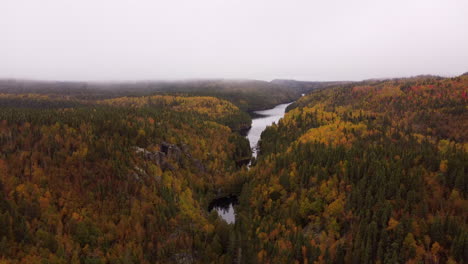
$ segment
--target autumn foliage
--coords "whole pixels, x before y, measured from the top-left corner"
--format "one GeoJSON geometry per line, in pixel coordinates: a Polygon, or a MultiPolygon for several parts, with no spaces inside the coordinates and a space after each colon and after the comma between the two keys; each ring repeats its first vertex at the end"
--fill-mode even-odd
{"type": "MultiPolygon", "coordinates": [[[[0,95],[0,263],[393,263],[466,263],[468,248],[468,75],[453,78],[423,77],[352,83],[334,83],[335,86],[311,92],[290,106],[284,118],[264,131],[260,143],[260,154],[249,170],[238,163],[252,157],[248,141],[238,133],[250,125],[250,116],[238,108],[250,110],[254,105],[263,106],[290,98],[289,93],[270,94],[267,101],[259,101],[267,90],[252,92],[252,88],[238,90],[240,94],[229,102],[220,98],[228,97],[237,90],[216,90],[217,82],[202,83],[212,88],[206,90],[196,89],[188,97],[175,94],[156,94],[149,86],[133,91],[96,89],[86,94],[87,88],[42,90],[28,89],[23,93],[3,89],[0,95]],[[236,224],[227,224],[214,212],[208,212],[209,201],[225,195],[237,195],[236,224]],[[251,91],[249,99],[240,91],[251,91]]],[[[178,93],[192,90],[184,86],[178,93]]]]}
{"type": "Polygon", "coordinates": [[[243,241],[248,241],[242,252],[260,263],[463,263],[468,259],[468,146],[468,75],[454,78],[423,77],[348,84],[310,93],[291,105],[287,114],[279,123],[266,129],[260,138],[261,153],[255,166],[249,172],[250,181],[244,186],[239,207],[239,228],[243,241]]]}
{"type": "Polygon", "coordinates": [[[2,100],[16,102],[0,107],[0,262],[19,263],[169,263],[188,258],[203,262],[209,261],[227,262],[231,259],[228,255],[229,226],[215,215],[207,211],[208,204],[220,191],[229,192],[234,172],[240,170],[235,161],[251,156],[248,141],[226,125],[239,126],[251,120],[232,103],[209,97],[189,97],[159,96],[136,98],[120,98],[104,101],[86,101],[78,106],[58,105],[45,95],[1,95],[2,100]],[[45,104],[50,99],[51,105],[45,104]]]}

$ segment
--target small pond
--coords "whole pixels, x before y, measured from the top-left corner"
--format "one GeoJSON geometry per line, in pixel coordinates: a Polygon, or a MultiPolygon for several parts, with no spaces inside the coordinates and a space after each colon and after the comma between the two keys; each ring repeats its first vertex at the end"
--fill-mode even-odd
{"type": "Polygon", "coordinates": [[[232,224],[235,223],[235,213],[233,205],[237,205],[238,201],[236,196],[227,196],[229,197],[224,197],[215,199],[211,202],[208,208],[209,211],[216,210],[216,211],[221,218],[225,220],[228,224],[232,224]]]}

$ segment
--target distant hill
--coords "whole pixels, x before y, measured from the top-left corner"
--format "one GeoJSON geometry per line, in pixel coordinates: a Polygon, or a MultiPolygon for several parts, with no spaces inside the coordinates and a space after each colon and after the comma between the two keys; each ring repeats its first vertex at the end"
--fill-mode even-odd
{"type": "Polygon", "coordinates": [[[157,94],[170,94],[194,96],[213,96],[231,101],[241,109],[245,111],[249,111],[265,109],[281,103],[290,102],[296,100],[303,92],[320,85],[316,82],[313,87],[305,82],[269,82],[254,80],[198,80],[176,81],[150,81],[128,82],[70,82],[48,81],[14,80],[0,80],[0,93],[15,94],[23,94],[27,93],[44,94],[63,95],[82,100],[98,100],[126,96],[141,96],[157,94]]]}
{"type": "Polygon", "coordinates": [[[292,89],[296,89],[301,91],[302,93],[306,93],[312,90],[345,84],[352,83],[351,81],[333,81],[327,82],[305,81],[301,81],[282,79],[276,79],[270,82],[273,84],[278,85],[282,87],[288,87],[292,89]]]}

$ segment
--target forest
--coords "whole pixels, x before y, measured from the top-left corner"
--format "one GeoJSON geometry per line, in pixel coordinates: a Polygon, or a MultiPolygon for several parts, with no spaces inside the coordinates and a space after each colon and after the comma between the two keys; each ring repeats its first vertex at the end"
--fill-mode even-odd
{"type": "Polygon", "coordinates": [[[251,156],[248,140],[230,128],[250,124],[250,117],[231,103],[211,97],[156,96],[133,98],[118,98],[94,102],[82,102],[77,106],[65,98],[57,99],[42,95],[14,95],[2,94],[0,114],[0,259],[8,263],[164,263],[175,261],[187,261],[196,257],[201,260],[223,259],[223,248],[219,237],[229,233],[227,224],[220,220],[215,213],[210,215],[205,209],[210,201],[221,192],[230,192],[230,185],[235,186],[232,174],[239,170],[236,161],[251,156]],[[21,108],[12,108],[20,101],[21,108]]]}
{"type": "Polygon", "coordinates": [[[248,82],[207,81],[198,83],[139,84],[130,89],[125,85],[110,87],[104,85],[21,82],[0,81],[0,263],[327,263],[468,263],[468,74],[451,78],[429,76],[395,79],[321,83],[280,80],[253,85],[248,82]],[[282,119],[265,130],[259,143],[260,152],[250,167],[240,165],[239,161],[252,158],[249,142],[242,134],[251,124],[251,112],[297,99],[282,119]],[[237,196],[235,224],[228,224],[207,207],[212,200],[223,196],[237,196]]]}
{"type": "Polygon", "coordinates": [[[256,164],[247,174],[240,198],[236,231],[242,241],[242,255],[259,263],[467,263],[468,257],[468,133],[468,75],[454,78],[422,77],[353,83],[309,93],[290,106],[287,114],[279,123],[266,129],[262,135],[260,146],[261,154],[256,164]]]}

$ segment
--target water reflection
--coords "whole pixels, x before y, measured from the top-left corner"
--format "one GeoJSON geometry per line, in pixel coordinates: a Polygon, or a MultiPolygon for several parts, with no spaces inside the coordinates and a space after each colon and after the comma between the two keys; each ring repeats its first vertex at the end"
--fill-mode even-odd
{"type": "Polygon", "coordinates": [[[224,197],[216,199],[211,202],[209,206],[209,211],[216,210],[219,216],[223,219],[229,224],[235,223],[235,213],[233,205],[237,204],[238,201],[236,196],[231,196],[227,197],[224,197]]]}
{"type": "MultiPolygon", "coordinates": [[[[261,116],[252,120],[252,126],[247,135],[247,137],[250,143],[250,147],[252,148],[252,156],[257,157],[257,145],[260,138],[261,134],[265,129],[268,126],[279,121],[284,115],[286,108],[292,103],[287,103],[285,104],[281,104],[271,109],[260,111],[255,111],[254,113],[261,116]]],[[[235,223],[235,214],[234,205],[236,205],[238,201],[236,196],[229,196],[216,199],[211,202],[208,209],[209,211],[216,210],[219,216],[223,219],[229,224],[235,223]]]]}
{"type": "Polygon", "coordinates": [[[252,155],[253,157],[257,157],[257,145],[260,138],[261,134],[265,129],[268,126],[279,121],[284,115],[286,108],[292,103],[287,103],[285,104],[281,104],[271,109],[260,111],[255,111],[254,113],[262,116],[263,117],[254,118],[252,121],[252,127],[249,131],[247,135],[251,147],[253,152],[252,155]]]}

